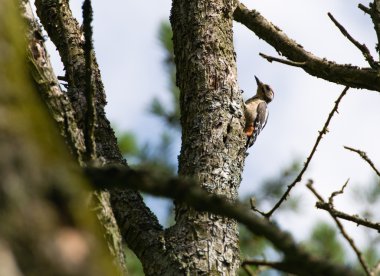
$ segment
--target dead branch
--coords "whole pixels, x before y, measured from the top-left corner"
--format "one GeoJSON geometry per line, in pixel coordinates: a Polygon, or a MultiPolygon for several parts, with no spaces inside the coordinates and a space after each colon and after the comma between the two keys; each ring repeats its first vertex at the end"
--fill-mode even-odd
{"type": "Polygon", "coordinates": [[[327,133],[329,124],[333,116],[337,111],[338,113],[338,107],[342,99],[346,94],[349,88],[350,87],[345,87],[344,89],[338,98],[335,102],[335,104],[328,117],[326,121],[322,130],[320,131],[312,150],[307,159],[302,169],[295,179],[294,180],[288,187],[284,194],[271,210],[265,215],[268,219],[274,213],[287,198],[289,196],[290,192],[295,185],[302,180],[303,175],[307,169],[315,153],[320,142],[323,137],[323,135],[327,133]]]}
{"type": "Polygon", "coordinates": [[[367,155],[366,152],[356,149],[346,146],[344,146],[344,148],[353,152],[356,152],[363,160],[367,162],[379,177],[380,177],[380,171],[376,168],[374,164],[371,160],[367,155]]]}
{"type": "Polygon", "coordinates": [[[376,62],[375,61],[366,45],[360,43],[352,37],[344,27],[335,19],[331,13],[328,13],[329,18],[330,18],[344,36],[358,48],[362,53],[364,57],[372,68],[374,69],[378,69],[379,68],[379,64],[376,62]]]}
{"type": "Polygon", "coordinates": [[[264,40],[273,47],[282,55],[291,61],[298,63],[305,63],[302,69],[311,75],[339,84],[356,88],[363,88],[376,91],[380,91],[380,78],[376,70],[369,68],[361,68],[347,64],[342,65],[316,56],[306,50],[298,43],[290,38],[279,28],[271,23],[256,10],[248,10],[243,4],[239,3],[234,13],[234,20],[241,23],[254,32],[260,38],[264,40]]]}
{"type": "MultiPolygon", "coordinates": [[[[335,222],[340,231],[343,236],[347,241],[355,253],[364,271],[367,276],[371,276],[371,273],[369,268],[365,261],[361,252],[357,247],[354,242],[352,238],[348,235],[344,228],[342,224],[334,214],[328,210],[327,210],[335,222]]],[[[313,181],[310,180],[306,185],[309,190],[317,197],[320,202],[325,203],[326,203],[322,197],[314,188],[313,185],[313,181]]],[[[340,191],[332,193],[332,194],[329,199],[330,202],[329,205],[333,206],[333,198],[334,196],[343,192],[345,186],[347,185],[348,181],[344,184],[344,185],[340,191]]]]}
{"type": "Polygon", "coordinates": [[[372,4],[371,2],[369,5],[370,6],[369,8],[363,5],[364,4],[359,4],[358,7],[360,9],[366,13],[369,14],[373,23],[374,27],[377,37],[378,42],[376,46],[376,49],[380,57],[380,50],[379,46],[380,42],[380,12],[379,14],[380,6],[380,1],[378,0],[374,0],[372,4]]]}
{"type": "Polygon", "coordinates": [[[337,210],[330,204],[325,202],[320,201],[316,203],[316,207],[327,211],[332,214],[336,217],[349,221],[356,223],[357,225],[361,225],[370,228],[374,229],[380,232],[380,223],[376,223],[372,222],[367,219],[363,218],[361,218],[357,215],[350,215],[337,210]]]}

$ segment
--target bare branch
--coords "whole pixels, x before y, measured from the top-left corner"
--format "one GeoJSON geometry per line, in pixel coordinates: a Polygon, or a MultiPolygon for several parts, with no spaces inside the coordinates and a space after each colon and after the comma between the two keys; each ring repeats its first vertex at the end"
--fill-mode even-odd
{"type": "Polygon", "coordinates": [[[378,42],[376,46],[376,49],[380,57],[380,54],[380,13],[380,1],[378,0],[374,0],[370,5],[371,10],[370,14],[374,27],[377,37],[378,42]]]}
{"type": "Polygon", "coordinates": [[[85,147],[82,130],[78,128],[75,118],[74,111],[66,93],[62,91],[59,83],[53,69],[45,45],[41,27],[38,22],[33,13],[31,5],[28,1],[20,1],[20,6],[23,18],[26,22],[27,29],[28,49],[27,48],[28,60],[28,69],[33,79],[37,89],[45,103],[52,117],[56,122],[61,135],[65,140],[72,155],[77,158],[79,163],[83,164],[85,151],[85,147]]]}
{"type": "Polygon", "coordinates": [[[260,56],[264,58],[270,62],[274,62],[273,61],[281,63],[292,66],[297,67],[301,67],[301,68],[305,66],[307,64],[304,62],[297,62],[291,61],[284,59],[282,59],[271,56],[266,55],[262,53],[259,53],[260,56]]]}
{"type": "Polygon", "coordinates": [[[364,57],[372,68],[374,69],[378,69],[379,68],[379,64],[375,62],[375,61],[366,45],[360,43],[352,37],[344,27],[335,19],[331,13],[327,13],[329,17],[338,28],[344,36],[358,48],[362,53],[364,57]]]}
{"type": "Polygon", "coordinates": [[[328,199],[329,204],[333,205],[333,200],[335,196],[339,195],[344,193],[344,190],[348,184],[349,180],[349,178],[345,183],[340,190],[334,192],[330,195],[329,200],[328,199]]]}
{"type": "Polygon", "coordinates": [[[260,215],[265,216],[265,212],[260,211],[256,206],[256,199],[255,197],[251,197],[250,199],[250,203],[251,209],[252,210],[255,212],[259,213],[260,215]]]}
{"type": "MultiPolygon", "coordinates": [[[[154,266],[158,272],[160,264],[154,261],[159,257],[165,255],[163,235],[163,230],[156,217],[144,203],[141,195],[137,192],[123,189],[124,190],[114,190],[108,195],[103,191],[95,196],[103,206],[97,215],[107,232],[106,237],[110,239],[109,244],[117,246],[114,252],[118,255],[120,264],[124,265],[125,261],[121,244],[118,233],[119,230],[124,240],[144,264],[144,269],[150,269],[154,266]]],[[[87,107],[85,94],[86,88],[85,74],[86,68],[83,46],[83,34],[77,21],[72,14],[68,0],[57,1],[35,0],[37,13],[45,29],[59,52],[66,71],[65,77],[68,83],[68,93],[76,118],[78,127],[83,130],[85,123],[85,111],[87,107]]],[[[95,97],[97,119],[95,129],[95,134],[97,155],[107,163],[115,163],[127,165],[118,147],[115,134],[105,114],[106,95],[104,89],[99,68],[94,53],[92,59],[92,77],[96,86],[95,97]]],[[[178,265],[171,265],[165,269],[173,269],[172,274],[177,274],[178,265]]],[[[167,264],[172,264],[169,260],[167,264]]]]}
{"type": "Polygon", "coordinates": [[[342,212],[335,209],[331,204],[320,201],[316,203],[316,207],[327,211],[332,214],[336,217],[349,221],[356,223],[357,225],[361,225],[370,228],[374,229],[380,232],[380,223],[376,223],[372,222],[367,219],[363,218],[361,218],[357,215],[350,215],[342,212]]]}
{"type": "Polygon", "coordinates": [[[186,178],[165,178],[160,174],[127,170],[123,167],[112,166],[114,167],[96,168],[86,168],[85,172],[95,187],[103,189],[123,188],[136,189],[155,195],[168,197],[189,205],[199,211],[209,212],[234,219],[243,224],[253,233],[260,236],[264,236],[268,240],[279,250],[283,252],[286,257],[286,262],[291,263],[298,274],[307,275],[312,267],[316,275],[353,275],[353,272],[347,268],[331,264],[326,260],[322,260],[312,256],[296,243],[290,234],[281,230],[274,224],[258,216],[254,213],[246,206],[238,202],[233,202],[215,194],[209,194],[198,185],[196,181],[186,178]]]}
{"type": "Polygon", "coordinates": [[[305,163],[304,166],[300,172],[294,180],[288,187],[284,194],[271,210],[265,215],[268,219],[274,213],[287,198],[289,196],[290,192],[295,185],[302,180],[303,175],[307,169],[310,162],[313,157],[320,142],[324,134],[328,133],[328,127],[331,120],[336,111],[337,113],[338,111],[338,107],[342,99],[346,94],[349,88],[350,87],[345,87],[344,89],[338,98],[335,102],[335,104],[328,117],[327,120],[324,125],[323,129],[320,131],[312,150],[305,163]]]}
{"type": "Polygon", "coordinates": [[[371,160],[367,155],[366,152],[356,149],[346,146],[344,146],[345,149],[358,153],[362,159],[366,161],[380,178],[380,171],[376,168],[374,164],[371,160]]]}
{"type": "MultiPolygon", "coordinates": [[[[342,224],[334,214],[328,210],[327,210],[335,222],[340,231],[343,236],[347,241],[355,253],[364,271],[367,276],[371,276],[371,273],[369,268],[365,261],[361,252],[357,247],[354,242],[352,238],[348,235],[344,228],[342,224]]],[[[313,182],[310,180],[306,185],[309,190],[317,197],[320,202],[328,204],[323,200],[323,199],[321,195],[315,190],[313,186],[313,182]]],[[[341,190],[342,191],[347,184],[347,181],[341,190]]],[[[332,200],[333,195],[329,198],[332,200]]],[[[337,194],[341,192],[339,192],[334,193],[337,194]]]]}
{"type": "Polygon", "coordinates": [[[311,75],[339,84],[356,88],[363,88],[371,90],[380,91],[380,78],[376,70],[369,68],[361,68],[347,64],[343,65],[320,58],[307,51],[299,44],[290,38],[276,26],[263,17],[257,10],[248,10],[241,2],[237,7],[234,13],[234,20],[241,23],[254,32],[259,37],[275,48],[277,52],[294,62],[303,62],[306,64],[301,68],[311,75]]]}

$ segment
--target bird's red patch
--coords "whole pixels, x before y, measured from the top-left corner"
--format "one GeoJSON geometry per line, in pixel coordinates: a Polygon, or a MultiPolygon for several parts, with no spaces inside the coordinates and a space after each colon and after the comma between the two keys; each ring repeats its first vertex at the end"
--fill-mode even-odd
{"type": "Polygon", "coordinates": [[[254,129],[253,125],[249,125],[251,126],[246,126],[244,130],[246,135],[249,137],[253,135],[254,129]]]}

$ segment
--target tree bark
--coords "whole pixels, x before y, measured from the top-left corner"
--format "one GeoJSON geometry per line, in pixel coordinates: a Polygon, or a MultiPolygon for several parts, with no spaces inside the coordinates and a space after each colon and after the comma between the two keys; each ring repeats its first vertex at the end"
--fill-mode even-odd
{"type": "Polygon", "coordinates": [[[100,231],[95,219],[88,211],[85,203],[89,193],[85,189],[85,182],[81,175],[80,171],[68,154],[63,142],[42,104],[41,100],[34,89],[27,71],[25,39],[22,35],[24,30],[15,1],[3,0],[0,5],[0,148],[0,160],[0,245],[1,263],[14,275],[118,275],[102,241],[100,231]]]}
{"type": "MultiPolygon", "coordinates": [[[[237,189],[240,183],[242,170],[244,163],[244,137],[242,127],[242,97],[238,88],[235,55],[233,47],[232,16],[236,6],[235,1],[208,0],[196,1],[174,0],[171,13],[175,59],[177,70],[177,84],[181,91],[180,98],[182,134],[182,145],[179,160],[179,175],[197,178],[202,188],[209,192],[224,196],[233,202],[237,197],[237,189]]],[[[198,212],[183,204],[176,204],[176,224],[167,232],[168,243],[179,259],[185,272],[191,275],[235,275],[239,266],[239,254],[237,224],[234,220],[204,212],[198,212]]]]}
{"type": "MultiPolygon", "coordinates": [[[[140,194],[136,191],[127,190],[122,188],[107,191],[95,192],[95,199],[99,206],[96,210],[99,219],[102,223],[110,249],[121,267],[125,267],[125,262],[120,234],[124,240],[142,262],[146,274],[155,275],[162,271],[168,271],[174,275],[178,273],[178,265],[173,257],[166,251],[163,237],[164,232],[155,215],[146,207],[140,194]]],[[[68,96],[75,113],[78,126],[83,132],[86,108],[85,87],[85,75],[86,69],[83,48],[83,37],[77,21],[73,17],[67,0],[59,1],[36,0],[37,14],[59,52],[66,71],[66,78],[68,82],[68,96]]],[[[92,68],[94,77],[97,120],[95,131],[97,159],[104,164],[116,164],[127,165],[119,150],[114,132],[105,114],[106,97],[95,55],[94,54],[92,68]]]]}

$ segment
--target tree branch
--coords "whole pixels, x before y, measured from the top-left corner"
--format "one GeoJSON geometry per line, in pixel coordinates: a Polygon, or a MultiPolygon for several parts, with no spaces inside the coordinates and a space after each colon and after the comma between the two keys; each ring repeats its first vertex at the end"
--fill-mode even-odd
{"type": "Polygon", "coordinates": [[[291,61],[305,63],[302,68],[311,75],[339,84],[356,88],[363,88],[371,90],[380,91],[380,78],[375,70],[371,68],[361,68],[347,64],[343,65],[317,57],[311,53],[306,51],[300,44],[290,38],[276,26],[263,17],[257,10],[248,10],[241,2],[237,7],[234,13],[234,19],[244,25],[255,33],[259,37],[275,48],[277,52],[286,57],[291,61]]]}
{"type": "MultiPolygon", "coordinates": [[[[138,192],[124,189],[120,190],[114,189],[111,193],[105,192],[96,193],[95,198],[101,205],[97,214],[104,227],[111,246],[115,246],[114,252],[118,255],[118,260],[124,267],[125,261],[119,233],[142,262],[146,273],[151,270],[160,271],[174,269],[173,274],[177,274],[179,265],[164,268],[160,267],[160,263],[155,262],[160,254],[165,255],[163,231],[155,215],[149,210],[138,192]]],[[[85,76],[86,68],[83,47],[83,37],[78,23],[72,15],[68,0],[57,1],[35,0],[38,16],[59,52],[66,71],[66,77],[68,84],[68,94],[74,110],[78,127],[83,130],[85,112],[87,108],[85,95],[86,87],[85,76]]],[[[92,54],[92,75],[95,85],[95,97],[97,120],[95,131],[97,157],[107,163],[116,163],[126,165],[118,147],[115,135],[105,114],[106,97],[95,55],[92,54]]]]}
{"type": "Polygon", "coordinates": [[[367,155],[366,152],[356,149],[346,146],[344,146],[344,148],[353,152],[355,152],[360,155],[361,158],[367,162],[379,177],[380,177],[380,171],[376,168],[374,164],[371,160],[367,155]]]}
{"type": "Polygon", "coordinates": [[[260,236],[263,236],[270,241],[276,248],[284,253],[286,262],[293,265],[296,273],[306,275],[310,272],[311,267],[316,275],[353,275],[353,272],[347,268],[332,264],[325,260],[318,259],[308,253],[301,247],[297,244],[289,233],[282,231],[274,224],[256,215],[246,206],[238,202],[234,202],[213,194],[210,194],[200,188],[196,181],[188,178],[173,178],[165,179],[159,174],[138,171],[128,170],[122,167],[113,166],[104,168],[86,168],[85,173],[90,179],[92,184],[99,189],[107,189],[120,188],[137,189],[158,196],[165,196],[187,204],[199,211],[205,211],[232,218],[243,224],[253,233],[260,236]]]}
{"type": "Polygon", "coordinates": [[[62,90],[52,67],[49,56],[46,49],[41,28],[32,11],[29,1],[20,1],[20,7],[22,16],[26,24],[26,34],[28,46],[27,52],[28,68],[37,89],[59,129],[61,135],[64,139],[72,155],[78,160],[83,165],[85,148],[83,137],[83,132],[78,127],[75,118],[74,111],[66,93],[62,90]]]}
{"type": "Polygon", "coordinates": [[[297,62],[291,61],[284,59],[282,59],[271,56],[266,55],[262,53],[259,53],[259,55],[267,60],[267,61],[272,62],[274,61],[277,62],[288,65],[292,66],[297,67],[303,68],[306,64],[305,62],[297,62]]]}
{"type": "MultiPolygon", "coordinates": [[[[344,238],[345,238],[351,247],[354,251],[366,275],[371,276],[371,273],[369,268],[364,259],[362,254],[355,244],[353,240],[347,233],[344,228],[344,227],[338,219],[333,213],[328,210],[327,210],[335,222],[344,238]]],[[[315,190],[313,186],[313,182],[310,180],[306,185],[309,190],[317,197],[320,202],[325,203],[326,203],[323,199],[321,195],[315,190]]],[[[333,197],[339,194],[343,193],[344,187],[348,184],[348,180],[344,185],[340,191],[332,193],[332,194],[329,199],[329,205],[333,206],[333,197]]]]}
{"type": "Polygon", "coordinates": [[[329,204],[333,205],[334,196],[335,197],[339,195],[344,193],[344,189],[345,189],[349,181],[349,178],[345,183],[340,190],[336,191],[333,192],[330,196],[328,202],[329,204]]]}
{"type": "Polygon", "coordinates": [[[379,64],[375,62],[369,50],[365,44],[362,44],[360,43],[352,37],[344,27],[335,19],[331,13],[327,13],[329,17],[338,28],[344,36],[358,48],[362,53],[364,57],[372,68],[376,70],[377,69],[379,68],[379,64]]]}
{"type": "Polygon", "coordinates": [[[349,88],[350,87],[345,87],[345,88],[335,102],[335,104],[328,117],[327,120],[324,125],[323,129],[320,131],[312,150],[305,163],[304,166],[300,172],[294,180],[288,187],[284,194],[271,210],[265,215],[268,218],[272,217],[271,216],[280,206],[287,198],[289,196],[290,192],[295,185],[302,180],[303,175],[307,169],[310,162],[313,157],[320,142],[323,137],[323,135],[327,133],[328,131],[328,127],[332,118],[337,111],[338,113],[338,107],[342,99],[346,94],[349,88]]]}
{"type": "Polygon", "coordinates": [[[365,12],[366,13],[370,15],[371,15],[371,9],[367,7],[360,3],[358,4],[358,8],[365,12]]]}
{"type": "Polygon", "coordinates": [[[332,206],[328,203],[320,201],[316,203],[316,207],[320,209],[326,210],[334,216],[342,219],[356,223],[357,225],[361,225],[370,228],[374,229],[380,232],[380,223],[376,223],[372,222],[367,219],[363,218],[361,218],[357,215],[350,215],[337,210],[332,206]]]}
{"type": "Polygon", "coordinates": [[[96,117],[97,117],[95,105],[95,84],[94,80],[92,76],[93,70],[93,56],[94,52],[93,47],[93,30],[91,25],[93,18],[93,12],[91,2],[90,0],[85,0],[82,5],[83,15],[83,30],[85,39],[83,47],[84,52],[85,64],[86,71],[85,72],[85,95],[87,107],[85,117],[85,132],[86,153],[88,161],[95,160],[97,155],[96,152],[95,133],[96,117]]]}
{"type": "Polygon", "coordinates": [[[369,14],[371,17],[377,37],[378,41],[377,46],[376,44],[376,49],[380,57],[380,54],[380,12],[380,1],[378,0],[374,0],[373,3],[370,3],[370,10],[369,14]]]}

